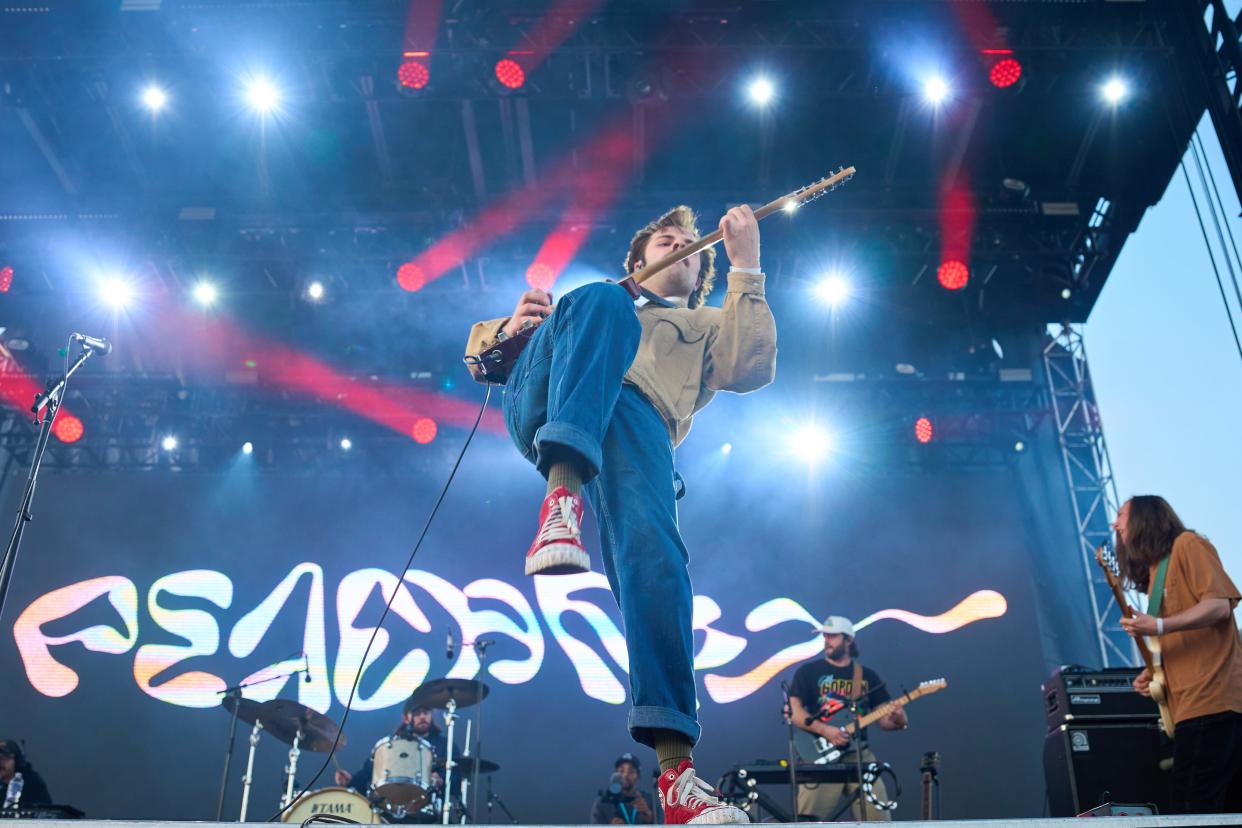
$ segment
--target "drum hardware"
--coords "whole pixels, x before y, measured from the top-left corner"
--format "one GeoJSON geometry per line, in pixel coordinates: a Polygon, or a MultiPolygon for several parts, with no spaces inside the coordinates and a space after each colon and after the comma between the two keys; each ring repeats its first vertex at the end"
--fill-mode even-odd
{"type": "MultiPolygon", "coordinates": [[[[482,744],[483,702],[487,695],[487,686],[479,682],[484,691],[479,697],[479,705],[476,714],[475,736],[474,749],[472,753],[473,757],[481,757],[483,748],[482,744]]],[[[478,814],[478,795],[477,791],[480,768],[482,763],[477,762],[470,776],[470,783],[468,791],[463,790],[463,805],[467,794],[470,798],[470,814],[478,814]]],[[[476,639],[468,644],[474,648],[480,664],[478,676],[482,679],[486,677],[487,662],[486,657],[487,648],[495,644],[495,640],[476,639]]]]}
{"type": "Polygon", "coordinates": [[[255,721],[249,739],[249,746],[246,770],[243,780],[243,790],[239,818],[239,822],[246,822],[248,803],[253,777],[253,769],[256,750],[263,726],[261,721],[255,721]]]}
{"type": "Polygon", "coordinates": [[[490,691],[487,685],[471,679],[455,679],[441,678],[424,684],[414,691],[408,703],[414,706],[445,709],[446,737],[447,744],[444,765],[444,804],[441,815],[441,824],[449,824],[451,808],[449,803],[453,770],[456,765],[453,759],[455,725],[458,707],[467,707],[482,701],[490,691]]]}
{"type": "MultiPolygon", "coordinates": [[[[221,705],[232,714],[216,814],[216,822],[222,821],[223,810],[234,748],[238,719],[254,724],[258,715],[259,702],[243,698],[242,694],[245,689],[278,680],[282,680],[301,673],[306,673],[309,681],[309,667],[305,653],[299,653],[305,665],[295,670],[252,682],[247,682],[225,688],[216,694],[222,696],[221,705]]],[[[292,654],[281,661],[288,661],[296,656],[292,654]]],[[[248,769],[247,777],[251,776],[248,769]]]]}
{"type": "Polygon", "coordinates": [[[283,811],[294,799],[294,790],[297,764],[300,753],[299,744],[302,738],[302,732],[300,728],[294,736],[288,756],[288,763],[285,768],[286,778],[285,793],[281,796],[280,806],[283,811]]]}
{"type": "Polygon", "coordinates": [[[451,794],[452,771],[454,766],[452,757],[454,744],[453,738],[456,717],[457,701],[450,695],[447,701],[445,718],[446,726],[446,751],[444,781],[444,801],[441,811],[441,824],[448,825],[451,809],[449,805],[451,794]]]}

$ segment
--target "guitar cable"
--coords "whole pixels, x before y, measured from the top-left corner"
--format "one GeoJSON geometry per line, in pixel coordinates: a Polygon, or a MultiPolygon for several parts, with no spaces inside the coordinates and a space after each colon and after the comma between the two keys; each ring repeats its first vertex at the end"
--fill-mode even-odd
{"type": "MultiPolygon", "coordinates": [[[[399,579],[384,607],[360,660],[337,732],[327,756],[323,763],[308,784],[299,787],[298,795],[265,821],[272,822],[278,821],[291,807],[301,799],[301,794],[312,789],[333,761],[352,706],[369,653],[399,591],[401,584],[399,579]]],[[[488,381],[481,407],[444,484],[402,569],[402,576],[409,571],[437,513],[447,494],[450,486],[478,429],[490,399],[493,383],[488,381]]]]}

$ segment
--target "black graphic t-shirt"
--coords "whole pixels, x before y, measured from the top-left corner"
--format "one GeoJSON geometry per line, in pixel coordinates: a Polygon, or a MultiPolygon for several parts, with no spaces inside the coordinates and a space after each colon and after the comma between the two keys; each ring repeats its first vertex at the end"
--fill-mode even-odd
{"type": "MultiPolygon", "coordinates": [[[[795,673],[791,687],[791,693],[800,699],[809,716],[819,714],[819,719],[834,727],[845,727],[852,719],[849,709],[853,683],[854,663],[839,668],[820,657],[800,666],[795,673]]],[[[860,716],[864,716],[891,698],[880,677],[872,670],[864,666],[861,689],[858,703],[860,716]]],[[[865,741],[866,735],[865,728],[861,735],[865,741]]]]}

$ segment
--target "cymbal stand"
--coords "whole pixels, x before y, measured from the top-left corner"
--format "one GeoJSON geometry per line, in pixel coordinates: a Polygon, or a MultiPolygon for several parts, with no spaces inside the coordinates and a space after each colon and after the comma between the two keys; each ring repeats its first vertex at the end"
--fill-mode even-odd
{"type": "Polygon", "coordinates": [[[256,721],[249,738],[249,749],[246,770],[243,780],[243,788],[239,820],[242,823],[246,822],[248,803],[253,777],[253,768],[256,750],[263,727],[261,721],[256,721]]]}
{"type": "Polygon", "coordinates": [[[288,755],[289,763],[286,768],[286,790],[280,801],[281,809],[287,807],[294,799],[294,792],[297,763],[300,756],[300,741],[303,735],[301,728],[299,726],[288,755]]]}
{"type": "MultiPolygon", "coordinates": [[[[470,812],[475,815],[479,815],[478,806],[478,785],[482,756],[482,729],[484,701],[487,694],[483,694],[479,698],[476,717],[474,749],[473,753],[475,760],[470,787],[470,812]]],[[[486,649],[496,641],[483,639],[476,639],[472,645],[479,659],[480,665],[479,671],[480,681],[486,678],[486,649]]]]}
{"type": "Polygon", "coordinates": [[[449,804],[451,799],[451,787],[453,766],[454,732],[457,704],[454,698],[450,696],[446,708],[445,718],[446,728],[446,751],[444,781],[444,793],[441,817],[441,824],[448,825],[450,817],[451,808],[449,804]]]}

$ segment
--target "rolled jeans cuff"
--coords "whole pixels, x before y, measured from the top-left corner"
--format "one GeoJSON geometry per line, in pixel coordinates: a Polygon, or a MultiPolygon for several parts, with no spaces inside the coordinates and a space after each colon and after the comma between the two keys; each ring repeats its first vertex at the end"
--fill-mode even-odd
{"type": "Polygon", "coordinates": [[[684,734],[690,741],[692,745],[697,744],[701,734],[701,727],[696,719],[672,708],[652,706],[633,707],[628,716],[628,727],[632,737],[640,743],[654,748],[654,740],[651,731],[656,729],[671,730],[684,734]]]}
{"type": "Polygon", "coordinates": [[[599,442],[584,430],[572,424],[563,422],[548,422],[539,428],[535,433],[536,468],[546,477],[550,470],[554,458],[547,450],[549,444],[562,448],[568,448],[580,456],[587,466],[583,482],[588,482],[597,475],[602,464],[602,449],[599,442]]]}

